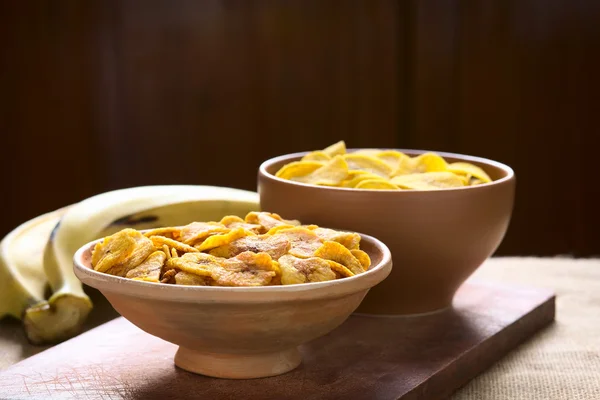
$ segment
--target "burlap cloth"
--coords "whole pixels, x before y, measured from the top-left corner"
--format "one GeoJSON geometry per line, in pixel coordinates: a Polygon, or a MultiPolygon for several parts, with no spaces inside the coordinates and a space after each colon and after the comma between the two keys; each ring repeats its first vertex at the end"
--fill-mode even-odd
{"type": "MultiPolygon", "coordinates": [[[[542,332],[507,356],[456,393],[451,399],[474,399],[591,400],[600,399],[600,259],[580,260],[565,258],[492,258],[475,273],[477,277],[526,284],[553,289],[557,294],[557,312],[556,323],[542,332]]],[[[43,349],[26,345],[19,323],[3,321],[0,325],[0,370],[43,349]]],[[[107,312],[96,317],[92,324],[99,323],[113,315],[107,312]]],[[[102,299],[94,299],[98,307],[102,307],[102,299]]]]}

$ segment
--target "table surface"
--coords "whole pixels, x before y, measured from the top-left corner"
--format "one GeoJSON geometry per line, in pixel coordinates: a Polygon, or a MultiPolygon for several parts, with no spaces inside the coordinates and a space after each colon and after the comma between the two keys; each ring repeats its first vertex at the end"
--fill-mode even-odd
{"type": "MultiPolygon", "coordinates": [[[[598,377],[600,369],[600,259],[544,258],[511,258],[491,258],[475,273],[476,277],[504,282],[525,284],[552,289],[557,293],[556,323],[543,331],[507,356],[456,393],[451,399],[512,399],[516,398],[539,399],[600,399],[600,381],[598,377]]],[[[0,324],[0,370],[45,349],[28,345],[17,322],[3,320],[0,324]]],[[[91,323],[97,323],[113,315],[107,313],[91,323]]]]}

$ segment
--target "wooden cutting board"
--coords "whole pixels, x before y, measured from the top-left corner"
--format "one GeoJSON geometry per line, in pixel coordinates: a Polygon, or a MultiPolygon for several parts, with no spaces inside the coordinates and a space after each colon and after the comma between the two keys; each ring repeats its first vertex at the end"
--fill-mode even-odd
{"type": "Polygon", "coordinates": [[[445,398],[536,332],[553,321],[555,313],[554,294],[546,290],[501,285],[470,280],[458,292],[453,309],[433,314],[415,317],[389,317],[354,315],[333,332],[302,347],[303,363],[298,369],[281,376],[254,380],[227,380],[210,378],[180,370],[172,364],[176,346],[143,332],[123,318],[118,318],[70,340],[20,362],[0,373],[0,399],[183,399],[187,398],[212,399],[438,399],[445,398]]]}

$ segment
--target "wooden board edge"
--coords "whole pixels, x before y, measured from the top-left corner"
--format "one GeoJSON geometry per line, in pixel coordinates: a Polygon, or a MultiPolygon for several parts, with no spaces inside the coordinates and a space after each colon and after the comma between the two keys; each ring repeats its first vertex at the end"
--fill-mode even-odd
{"type": "Polygon", "coordinates": [[[446,399],[462,387],[489,368],[516,348],[531,338],[537,333],[550,325],[555,321],[556,309],[556,294],[552,293],[545,300],[522,317],[486,339],[477,347],[477,351],[470,350],[466,352],[451,365],[446,367],[443,373],[434,375],[429,379],[416,387],[400,398],[404,400],[429,400],[446,399]],[[452,387],[452,382],[456,382],[452,387]]]}

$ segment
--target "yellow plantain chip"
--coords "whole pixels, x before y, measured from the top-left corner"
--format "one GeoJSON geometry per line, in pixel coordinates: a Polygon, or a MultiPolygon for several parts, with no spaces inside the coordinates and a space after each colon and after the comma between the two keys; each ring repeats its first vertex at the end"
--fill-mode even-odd
{"type": "Polygon", "coordinates": [[[381,177],[387,178],[391,175],[393,171],[392,167],[385,162],[380,159],[376,157],[362,154],[346,154],[344,157],[347,163],[350,170],[360,170],[368,172],[381,177]]]}
{"type": "Polygon", "coordinates": [[[364,180],[379,179],[385,179],[381,177],[381,176],[367,172],[364,172],[366,173],[356,175],[354,178],[348,180],[344,180],[341,184],[340,186],[350,188],[355,188],[358,184],[364,180]]]}
{"type": "Polygon", "coordinates": [[[267,235],[273,235],[279,231],[281,230],[294,228],[296,226],[292,225],[278,225],[280,226],[276,226],[270,229],[269,230],[266,234],[267,235]]]}
{"type": "Polygon", "coordinates": [[[336,275],[333,271],[328,261],[317,257],[305,258],[299,258],[292,255],[286,255],[280,258],[279,263],[281,270],[281,284],[286,285],[310,282],[317,282],[328,281],[336,279],[336,275]]]}
{"type": "Polygon", "coordinates": [[[462,182],[464,186],[466,186],[470,185],[471,179],[471,177],[467,175],[459,175],[455,174],[461,181],[462,182]]]}
{"type": "Polygon", "coordinates": [[[288,252],[288,253],[297,257],[304,258],[312,257],[315,251],[323,244],[323,240],[312,230],[301,227],[295,227],[293,228],[280,230],[273,235],[273,237],[285,237],[290,243],[291,247],[288,252]]]}
{"type": "Polygon", "coordinates": [[[218,234],[210,236],[200,244],[196,246],[197,250],[201,251],[205,251],[210,250],[214,248],[226,245],[236,240],[245,236],[251,236],[256,234],[243,228],[236,228],[226,233],[222,234],[218,234]]]}
{"type": "Polygon", "coordinates": [[[182,242],[188,245],[195,245],[204,240],[208,237],[215,234],[220,234],[229,232],[231,229],[220,223],[212,222],[192,222],[181,229],[180,233],[182,242]]]}
{"type": "Polygon", "coordinates": [[[358,183],[355,188],[359,189],[382,190],[398,190],[399,187],[392,183],[382,178],[377,179],[364,180],[358,183]]]}
{"type": "Polygon", "coordinates": [[[198,249],[178,241],[161,236],[153,236],[149,238],[157,249],[161,249],[163,245],[166,245],[172,249],[174,248],[183,253],[192,252],[197,252],[198,249]]]}
{"type": "Polygon", "coordinates": [[[362,266],[365,271],[369,269],[371,262],[369,255],[365,252],[361,250],[356,249],[352,249],[354,250],[351,250],[352,255],[353,255],[358,259],[362,266]]]}
{"type": "Polygon", "coordinates": [[[382,151],[376,154],[376,157],[380,159],[389,165],[392,169],[392,171],[396,171],[399,167],[402,159],[408,157],[408,156],[401,152],[393,150],[385,150],[387,151],[382,151]]]}
{"type": "Polygon", "coordinates": [[[205,253],[187,253],[180,257],[170,259],[166,261],[166,269],[175,269],[189,273],[202,276],[211,277],[211,269],[216,268],[220,268],[222,259],[213,256],[205,253]]]}
{"type": "Polygon", "coordinates": [[[219,223],[227,227],[229,225],[235,223],[245,223],[245,220],[238,216],[236,216],[230,215],[232,216],[227,216],[223,217],[219,223]]]}
{"type": "MultiPolygon", "coordinates": [[[[350,180],[360,175],[369,174],[367,171],[357,170],[349,170],[346,180],[350,180]]],[[[378,176],[376,175],[372,174],[375,176],[378,176]]]]}
{"type": "Polygon", "coordinates": [[[322,152],[328,155],[333,158],[334,156],[338,155],[342,155],[346,153],[346,147],[345,142],[342,140],[331,145],[324,149],[323,150],[322,152]]]}
{"type": "Polygon", "coordinates": [[[431,190],[451,188],[464,186],[463,180],[456,175],[450,172],[428,172],[426,173],[421,173],[398,176],[392,178],[391,182],[404,189],[419,190],[431,190]]]}
{"type": "Polygon", "coordinates": [[[302,177],[292,178],[292,180],[304,183],[312,184],[316,185],[335,186],[341,183],[348,176],[348,165],[342,156],[337,155],[321,167],[315,170],[311,173],[302,177]]]}
{"type": "Polygon", "coordinates": [[[295,226],[300,225],[300,222],[296,220],[286,220],[282,218],[278,214],[265,212],[249,212],[245,218],[245,222],[251,224],[256,224],[260,225],[264,227],[266,232],[274,227],[284,225],[288,225],[295,226]]]}
{"type": "Polygon", "coordinates": [[[258,224],[252,224],[245,222],[245,220],[237,216],[226,216],[219,222],[228,228],[231,229],[239,228],[243,228],[253,232],[257,234],[265,233],[266,229],[262,225],[258,224]]]}
{"type": "Polygon", "coordinates": [[[284,179],[292,179],[304,177],[308,175],[319,168],[321,168],[324,164],[323,162],[311,161],[297,161],[286,164],[278,170],[275,176],[284,179]]]}
{"type": "Polygon", "coordinates": [[[159,282],[162,268],[166,260],[166,254],[162,250],[158,250],[149,255],[141,264],[127,272],[125,277],[152,282],[159,282]]]}
{"type": "Polygon", "coordinates": [[[314,256],[337,262],[349,269],[352,273],[357,274],[364,272],[364,270],[359,260],[344,246],[338,242],[330,241],[325,241],[322,246],[315,251],[314,256]]]}
{"type": "Polygon", "coordinates": [[[310,153],[309,153],[302,157],[301,161],[310,161],[325,162],[331,159],[333,157],[322,151],[315,151],[310,153]]]}
{"type": "Polygon", "coordinates": [[[244,252],[235,257],[223,261],[220,268],[211,269],[211,276],[214,281],[214,285],[223,286],[262,286],[269,285],[274,278],[276,278],[278,271],[280,275],[279,265],[271,259],[269,255],[265,253],[244,252]]]}
{"type": "Polygon", "coordinates": [[[263,252],[269,254],[275,261],[287,253],[291,246],[290,241],[284,235],[265,235],[255,236],[244,236],[230,243],[212,249],[208,253],[214,256],[226,258],[230,258],[244,252],[249,251],[256,253],[263,252]]]}
{"type": "Polygon", "coordinates": [[[393,172],[393,176],[418,173],[433,172],[445,171],[447,167],[446,161],[440,156],[434,153],[425,153],[415,157],[405,157],[400,160],[400,164],[397,170],[393,172]]]}
{"type": "Polygon", "coordinates": [[[332,241],[337,242],[341,244],[345,247],[350,250],[359,249],[359,246],[361,238],[358,233],[351,232],[339,231],[327,228],[316,227],[313,231],[316,235],[320,237],[324,241],[332,241]]]}
{"type": "Polygon", "coordinates": [[[456,174],[466,176],[473,177],[485,183],[491,182],[491,179],[487,173],[481,168],[475,165],[469,163],[463,162],[456,162],[448,165],[447,170],[456,174]]]}
{"type": "Polygon", "coordinates": [[[142,234],[145,236],[149,238],[149,237],[154,236],[164,236],[170,238],[170,239],[179,240],[180,236],[180,228],[174,227],[168,227],[164,228],[160,228],[152,229],[142,234]]]}
{"type": "Polygon", "coordinates": [[[175,283],[178,285],[206,286],[209,286],[212,278],[198,275],[190,273],[183,271],[179,271],[175,276],[175,283]]]}
{"type": "Polygon", "coordinates": [[[356,275],[345,266],[337,262],[330,260],[326,260],[330,266],[331,269],[336,273],[336,277],[342,278],[343,277],[350,277],[356,275]]]}
{"type": "Polygon", "coordinates": [[[134,229],[127,228],[108,237],[96,244],[92,253],[92,266],[97,271],[119,276],[125,276],[128,271],[136,267],[144,261],[154,250],[154,246],[150,240],[134,229]]]}
{"type": "Polygon", "coordinates": [[[166,259],[170,259],[171,257],[171,253],[167,245],[165,243],[162,247],[162,251],[165,253],[166,259]]]}
{"type": "Polygon", "coordinates": [[[479,179],[475,178],[471,178],[469,182],[469,185],[474,186],[472,185],[477,185],[485,183],[485,182],[479,179]]]}
{"type": "Polygon", "coordinates": [[[366,155],[371,156],[377,156],[384,150],[380,149],[372,149],[366,148],[368,149],[360,149],[348,154],[366,155]]]}

